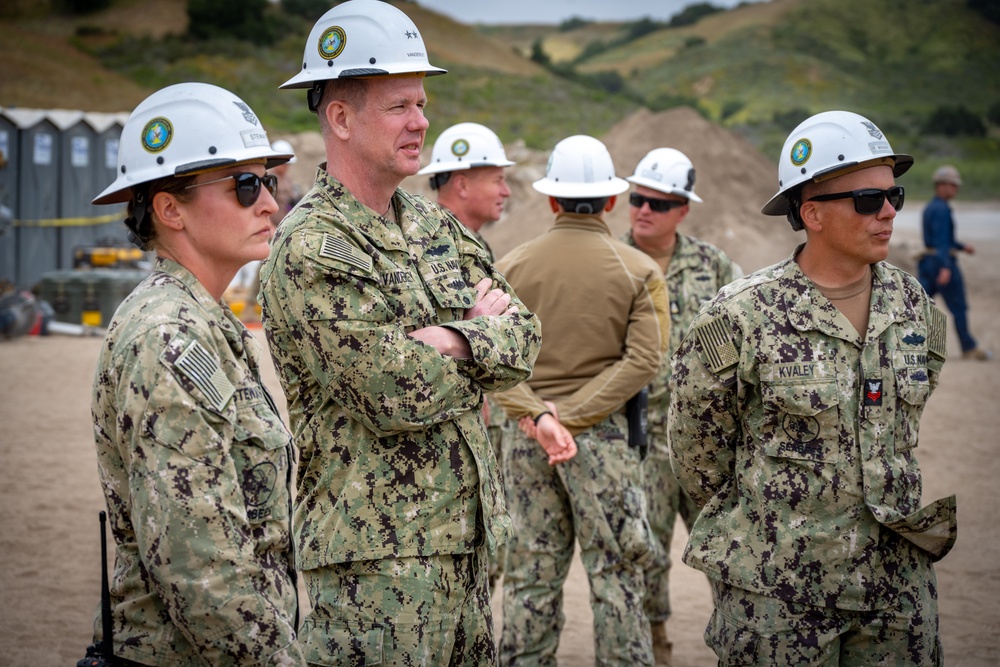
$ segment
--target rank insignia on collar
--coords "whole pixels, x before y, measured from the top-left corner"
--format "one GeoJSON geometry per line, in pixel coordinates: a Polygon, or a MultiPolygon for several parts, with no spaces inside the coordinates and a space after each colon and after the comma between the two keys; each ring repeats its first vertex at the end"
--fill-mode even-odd
{"type": "Polygon", "coordinates": [[[863,404],[866,406],[881,406],[883,393],[882,390],[882,379],[866,379],[864,382],[865,391],[863,404]]]}

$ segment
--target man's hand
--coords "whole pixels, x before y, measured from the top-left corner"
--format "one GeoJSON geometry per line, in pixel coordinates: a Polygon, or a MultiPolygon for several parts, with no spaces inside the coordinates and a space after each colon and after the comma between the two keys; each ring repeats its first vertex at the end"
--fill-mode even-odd
{"type": "Polygon", "coordinates": [[[951,278],[951,270],[946,267],[942,267],[939,271],[936,281],[938,286],[945,286],[950,282],[951,278]]]}
{"type": "Polygon", "coordinates": [[[554,403],[547,401],[545,403],[551,414],[543,414],[536,424],[532,417],[528,416],[522,417],[519,421],[519,426],[525,435],[538,441],[549,457],[549,465],[555,465],[572,459],[577,454],[577,446],[574,438],[558,419],[558,414],[554,403]]]}
{"type": "Polygon", "coordinates": [[[463,319],[469,320],[479,316],[505,316],[517,312],[517,306],[510,306],[511,297],[499,288],[490,290],[493,281],[489,278],[484,278],[475,287],[477,294],[475,305],[467,310],[463,319]]]}
{"type": "Polygon", "coordinates": [[[412,338],[425,343],[433,347],[443,356],[448,356],[458,359],[468,359],[472,357],[472,351],[467,339],[461,334],[449,328],[437,326],[432,326],[416,330],[407,334],[412,338]]]}

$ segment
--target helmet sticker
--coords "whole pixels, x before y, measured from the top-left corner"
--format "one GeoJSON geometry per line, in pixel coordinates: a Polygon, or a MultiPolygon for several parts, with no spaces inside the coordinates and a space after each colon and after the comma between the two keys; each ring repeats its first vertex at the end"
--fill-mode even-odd
{"type": "Polygon", "coordinates": [[[338,26],[333,26],[325,31],[320,38],[318,46],[318,50],[321,57],[327,60],[331,60],[339,56],[345,48],[346,42],[346,35],[344,30],[338,26]]]}
{"type": "Polygon", "coordinates": [[[797,141],[792,147],[790,154],[790,158],[792,163],[797,166],[800,166],[807,162],[811,155],[812,149],[810,140],[804,138],[797,141]]]}
{"type": "Polygon", "coordinates": [[[460,138],[454,141],[451,146],[451,150],[453,154],[459,157],[465,156],[469,152],[470,148],[468,141],[460,138]]]}
{"type": "Polygon", "coordinates": [[[249,123],[254,125],[258,125],[258,120],[248,105],[247,105],[241,101],[235,101],[234,99],[233,104],[241,110],[244,119],[249,123]]]}
{"type": "Polygon", "coordinates": [[[867,130],[870,135],[874,138],[879,140],[883,139],[883,135],[876,125],[868,121],[862,121],[861,123],[867,130]]]}
{"type": "Polygon", "coordinates": [[[147,152],[158,153],[168,146],[172,138],[172,125],[168,120],[162,117],[158,117],[151,120],[144,128],[141,137],[142,146],[147,152]]]}

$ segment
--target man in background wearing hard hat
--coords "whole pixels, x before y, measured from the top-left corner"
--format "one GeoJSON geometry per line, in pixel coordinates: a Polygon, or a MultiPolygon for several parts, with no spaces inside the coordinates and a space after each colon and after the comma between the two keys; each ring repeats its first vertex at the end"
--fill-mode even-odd
{"type": "Polygon", "coordinates": [[[512,426],[517,419],[522,427],[505,429],[503,463],[505,488],[514,529],[508,548],[504,587],[504,621],[500,649],[502,665],[554,665],[563,620],[562,591],[577,540],[592,592],[596,663],[602,665],[653,665],[649,625],[643,610],[643,569],[654,547],[647,520],[639,449],[629,447],[629,424],[622,407],[655,376],[670,334],[663,274],[653,259],[613,238],[602,216],[629,185],[617,176],[605,145],[590,136],[576,135],[558,142],[550,158],[545,176],[532,186],[548,198],[556,223],[547,233],[512,250],[497,264],[515,290],[543,323],[544,343],[530,380],[498,396],[512,426]]]}
{"type": "Polygon", "coordinates": [[[643,464],[650,525],[661,549],[645,573],[646,595],[644,607],[651,624],[654,654],[657,667],[668,667],[671,663],[671,648],[666,625],[671,612],[669,590],[670,550],[674,527],[679,512],[689,532],[698,513],[697,505],[681,490],[671,469],[667,439],[667,416],[669,401],[670,360],[702,304],[715,297],[720,288],[743,273],[723,251],[710,244],[677,231],[690,209],[690,202],[701,203],[702,199],[695,193],[695,170],[689,158],[676,148],[656,148],[640,160],[628,181],[634,185],[629,199],[630,229],[623,240],[643,251],[658,263],[666,280],[671,326],[669,344],[659,371],[649,387],[648,423],[649,453],[643,464]]]}
{"type": "Polygon", "coordinates": [[[453,214],[477,238],[494,260],[492,251],[480,232],[482,228],[500,219],[504,209],[505,200],[512,194],[506,180],[505,168],[516,164],[508,159],[499,137],[488,128],[478,123],[464,122],[455,125],[442,132],[433,146],[430,163],[417,173],[430,176],[430,187],[437,192],[437,203],[453,214]]]}
{"type": "MultiPolygon", "coordinates": [[[[505,200],[512,194],[506,180],[506,168],[515,164],[507,158],[502,142],[492,130],[478,123],[464,122],[450,127],[440,134],[433,147],[430,164],[419,171],[420,175],[429,175],[430,188],[438,193],[437,204],[454,215],[482,245],[491,261],[495,260],[492,250],[480,233],[482,228],[499,220],[503,212],[505,200]]],[[[489,437],[497,462],[501,461],[502,427],[505,414],[491,396],[487,396],[483,409],[489,437]]],[[[500,548],[489,556],[489,587],[492,594],[503,572],[505,549],[500,548]]]]}
{"type": "Polygon", "coordinates": [[[916,457],[919,419],[944,363],[946,319],[911,275],[886,263],[894,216],[904,203],[904,190],[894,181],[912,165],[912,157],[894,152],[877,125],[854,113],[831,110],[807,119],[788,136],[779,158],[779,191],[763,208],[765,214],[786,216],[795,230],[806,230],[806,241],[785,261],[730,283],[700,311],[674,358],[669,426],[671,461],[680,484],[702,509],[692,529],[683,562],[708,574],[716,607],[704,637],[723,665],[905,665],[915,667],[942,664],[933,563],[948,553],[957,536],[955,495],[921,508],[921,479],[916,457]]]}
{"type": "Polygon", "coordinates": [[[957,257],[958,252],[975,253],[973,245],[959,242],[956,237],[952,210],[949,203],[957,194],[962,182],[959,172],[954,166],[944,165],[937,169],[933,176],[935,196],[924,209],[922,221],[923,236],[926,249],[918,264],[918,278],[930,297],[940,293],[952,315],[961,346],[963,358],[984,361],[992,358],[992,353],[979,347],[969,329],[964,281],[957,257]]]}
{"type": "Polygon", "coordinates": [[[310,664],[460,665],[470,667],[497,663],[487,575],[487,552],[504,543],[510,527],[499,473],[482,418],[483,393],[509,389],[528,377],[540,346],[539,326],[464,227],[432,203],[398,188],[404,178],[417,173],[426,128],[424,76],[445,73],[429,64],[420,31],[401,10],[378,0],[350,0],[330,10],[316,23],[305,46],[302,70],[282,87],[307,89],[308,106],[317,113],[327,156],[309,193],[283,221],[261,274],[264,327],[289,405],[291,428],[300,453],[294,526],[297,554],[311,608],[299,636],[310,664]]]}

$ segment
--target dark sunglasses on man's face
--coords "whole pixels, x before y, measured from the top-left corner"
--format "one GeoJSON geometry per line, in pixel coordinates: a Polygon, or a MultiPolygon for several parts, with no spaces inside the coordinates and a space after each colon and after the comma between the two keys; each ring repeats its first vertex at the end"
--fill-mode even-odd
{"type": "Polygon", "coordinates": [[[812,197],[807,201],[826,201],[840,199],[853,198],[855,210],[858,214],[867,215],[878,214],[887,198],[890,204],[897,212],[902,209],[904,201],[904,188],[899,185],[885,190],[870,188],[838,193],[825,194],[812,197]]]}
{"type": "Polygon", "coordinates": [[[231,178],[236,181],[235,191],[238,202],[243,206],[248,208],[254,205],[259,197],[262,184],[273,197],[276,192],[278,177],[272,174],[262,176],[249,172],[242,172],[229,176],[187,186],[185,190],[219,182],[225,181],[231,178]]]}
{"type": "Polygon", "coordinates": [[[645,204],[648,204],[650,209],[655,212],[665,213],[673,209],[687,205],[688,201],[681,201],[647,197],[637,193],[631,193],[629,199],[630,205],[640,208],[645,204]]]}

